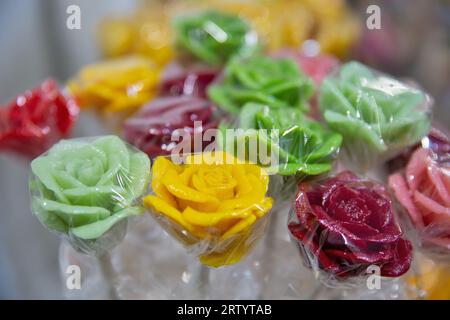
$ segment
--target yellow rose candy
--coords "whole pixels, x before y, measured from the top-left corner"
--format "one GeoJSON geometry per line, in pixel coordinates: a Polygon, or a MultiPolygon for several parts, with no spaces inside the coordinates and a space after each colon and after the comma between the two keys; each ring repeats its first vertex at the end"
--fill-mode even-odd
{"type": "Polygon", "coordinates": [[[188,156],[183,164],[179,165],[175,164],[167,157],[157,157],[153,165],[152,188],[154,194],[148,196],[144,199],[144,203],[159,220],[166,230],[187,246],[196,246],[199,250],[198,254],[201,262],[206,265],[216,267],[237,263],[252,247],[263,232],[267,221],[266,215],[272,206],[272,199],[266,196],[269,180],[265,171],[256,165],[241,162],[229,154],[221,152],[204,152],[206,153],[188,156]]]}
{"type": "Polygon", "coordinates": [[[132,113],[155,96],[160,73],[160,70],[149,60],[136,56],[130,56],[118,59],[110,60],[87,66],[82,69],[77,77],[68,84],[69,91],[74,95],[81,108],[94,108],[103,113],[121,113],[128,115],[132,113]]]}
{"type": "Polygon", "coordinates": [[[98,36],[99,46],[102,53],[106,58],[112,58],[130,54],[132,53],[135,40],[137,36],[136,23],[134,23],[132,19],[128,17],[122,17],[118,18],[108,18],[103,21],[102,22],[99,27],[98,36]]]}
{"type": "Polygon", "coordinates": [[[306,40],[313,39],[319,43],[321,52],[331,53],[339,57],[346,57],[349,50],[358,39],[360,31],[360,25],[359,21],[344,0],[286,0],[248,1],[244,2],[235,0],[228,1],[216,0],[211,3],[220,10],[238,14],[252,25],[267,47],[270,52],[285,48],[295,48],[300,49],[306,40]]]}
{"type": "Polygon", "coordinates": [[[98,39],[101,51],[103,56],[111,58],[131,54],[139,54],[149,58],[162,68],[174,58],[175,54],[174,45],[173,30],[171,22],[174,16],[186,12],[187,4],[175,2],[168,3],[152,2],[143,2],[136,12],[129,16],[119,17],[110,17],[102,21],[99,26],[98,39]]]}
{"type": "Polygon", "coordinates": [[[259,1],[247,1],[245,2],[235,0],[231,1],[214,1],[213,4],[219,10],[230,13],[236,14],[252,25],[268,50],[275,50],[287,47],[291,47],[300,48],[302,43],[307,39],[313,28],[313,17],[307,9],[300,2],[286,2],[282,0],[261,2],[259,1]]]}

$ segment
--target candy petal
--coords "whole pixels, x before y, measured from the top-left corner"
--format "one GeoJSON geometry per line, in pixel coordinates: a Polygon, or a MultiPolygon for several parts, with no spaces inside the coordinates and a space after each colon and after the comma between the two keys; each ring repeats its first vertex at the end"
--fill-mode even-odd
{"type": "Polygon", "coordinates": [[[407,183],[401,174],[397,173],[389,177],[389,185],[394,191],[396,197],[400,202],[406,209],[412,220],[416,225],[420,227],[424,227],[424,223],[422,217],[420,213],[417,209],[412,200],[411,195],[407,187],[407,183]]]}
{"type": "Polygon", "coordinates": [[[93,222],[106,218],[110,216],[110,211],[104,208],[92,206],[80,206],[70,205],[64,204],[49,200],[43,200],[35,197],[33,200],[45,211],[50,212],[54,214],[64,221],[69,227],[74,227],[93,222]]]}
{"type": "Polygon", "coordinates": [[[219,203],[218,199],[207,194],[200,192],[185,185],[180,182],[177,175],[175,171],[171,170],[168,170],[162,180],[164,185],[170,193],[176,197],[181,199],[199,203],[219,203]]]}
{"type": "Polygon", "coordinates": [[[411,251],[412,253],[412,246],[410,242],[406,240],[401,239],[394,244],[394,259],[385,264],[381,268],[381,275],[387,277],[398,277],[402,275],[408,271],[410,267],[412,258],[411,251]]]}
{"type": "Polygon", "coordinates": [[[414,199],[418,206],[433,213],[438,215],[442,215],[442,218],[450,221],[450,208],[447,208],[441,205],[432,199],[428,197],[427,197],[418,191],[414,191],[414,199]]]}
{"type": "Polygon", "coordinates": [[[255,223],[257,219],[254,215],[251,215],[238,222],[226,232],[221,236],[221,240],[224,240],[236,234],[245,230],[255,223]]]}
{"type": "Polygon", "coordinates": [[[243,219],[247,218],[249,216],[253,214],[248,208],[244,210],[229,211],[206,213],[197,211],[189,207],[184,210],[182,214],[185,219],[191,224],[205,227],[209,226],[213,226],[224,220],[243,219]]]}
{"type": "Polygon", "coordinates": [[[143,213],[142,209],[135,207],[130,207],[132,208],[127,208],[112,215],[105,219],[94,222],[90,224],[86,224],[75,228],[70,229],[69,233],[81,239],[89,240],[96,239],[100,237],[116,224],[122,220],[130,216],[142,214],[143,213]]]}
{"type": "Polygon", "coordinates": [[[160,198],[150,195],[144,198],[144,203],[147,208],[152,208],[157,213],[166,215],[168,217],[181,225],[188,230],[192,230],[192,226],[188,223],[181,213],[180,211],[179,211],[169,203],[160,198]]]}
{"type": "Polygon", "coordinates": [[[430,163],[428,167],[428,174],[430,179],[433,183],[437,193],[444,205],[445,205],[450,208],[450,192],[446,187],[442,178],[441,173],[439,169],[436,164],[430,163]]]}

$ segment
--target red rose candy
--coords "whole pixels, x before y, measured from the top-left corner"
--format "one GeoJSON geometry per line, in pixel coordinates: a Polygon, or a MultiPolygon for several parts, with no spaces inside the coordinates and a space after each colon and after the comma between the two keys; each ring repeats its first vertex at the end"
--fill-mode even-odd
{"type": "Polygon", "coordinates": [[[32,159],[43,153],[59,140],[68,136],[75,122],[79,112],[79,108],[74,100],[63,95],[54,80],[50,79],[44,82],[38,87],[31,91],[28,91],[18,96],[14,100],[4,107],[0,107],[0,151],[5,151],[14,153],[32,159]]]}
{"type": "Polygon", "coordinates": [[[197,69],[199,70],[183,71],[172,71],[170,75],[166,75],[162,81],[159,92],[161,96],[173,96],[188,95],[203,98],[207,98],[207,88],[215,79],[218,74],[217,70],[209,69],[197,69]]]}
{"type": "MultiPolygon", "coordinates": [[[[191,96],[180,96],[176,97],[170,97],[158,98],[142,108],[137,114],[130,118],[125,123],[125,139],[152,157],[169,154],[178,143],[171,141],[172,134],[182,135],[183,131],[194,137],[194,134],[202,135],[207,130],[211,128],[217,128],[219,122],[214,119],[214,114],[215,108],[209,101],[199,98],[191,96]],[[194,123],[199,120],[202,125],[195,132],[194,123]]],[[[210,141],[202,143],[202,147],[211,143],[210,141]]]]}
{"type": "Polygon", "coordinates": [[[419,235],[419,244],[431,249],[436,249],[447,254],[450,253],[450,140],[442,133],[436,130],[433,130],[422,142],[422,146],[413,152],[406,166],[404,172],[399,172],[394,174],[389,177],[389,186],[393,191],[397,199],[406,211],[419,235]]]}
{"type": "Polygon", "coordinates": [[[380,267],[381,275],[387,277],[397,277],[408,271],[412,257],[412,247],[410,242],[402,238],[402,231],[395,220],[391,201],[387,192],[383,185],[359,177],[349,171],[345,171],[334,177],[320,184],[308,183],[300,183],[295,203],[295,217],[288,225],[291,235],[298,245],[301,253],[307,264],[311,267],[320,269],[341,279],[361,275],[365,275],[369,266],[375,265],[380,267]]]}

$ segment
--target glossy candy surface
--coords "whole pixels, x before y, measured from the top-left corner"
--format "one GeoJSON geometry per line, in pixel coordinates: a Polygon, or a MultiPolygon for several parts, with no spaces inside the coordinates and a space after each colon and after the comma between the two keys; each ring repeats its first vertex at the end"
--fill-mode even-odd
{"type": "Polygon", "coordinates": [[[138,110],[141,106],[149,101],[156,95],[157,89],[157,85],[160,75],[160,70],[151,60],[137,56],[128,56],[122,58],[105,61],[84,67],[75,78],[69,82],[68,87],[82,108],[91,108],[105,114],[123,114],[128,115],[138,110]]]}
{"type": "Polygon", "coordinates": [[[208,90],[208,95],[211,100],[227,112],[233,114],[237,114],[244,105],[249,102],[253,102],[263,104],[273,108],[285,108],[289,107],[304,110],[308,109],[308,100],[312,96],[314,87],[312,81],[303,74],[296,63],[291,59],[277,59],[261,56],[257,56],[250,59],[236,60],[231,61],[226,67],[224,73],[224,80],[220,83],[211,85],[208,90]]]}
{"type": "Polygon", "coordinates": [[[177,17],[174,22],[176,33],[176,40],[179,45],[197,58],[211,65],[218,65],[226,63],[230,58],[240,56],[249,56],[255,52],[258,48],[258,42],[257,35],[246,22],[236,15],[211,10],[184,16],[177,17]]]}
{"type": "Polygon", "coordinates": [[[60,139],[68,136],[77,118],[79,111],[78,106],[72,98],[63,95],[54,80],[49,79],[36,88],[26,92],[18,96],[14,100],[4,107],[0,108],[0,151],[6,151],[26,157],[28,159],[33,159],[44,152],[60,139]]]}
{"type": "Polygon", "coordinates": [[[249,152],[249,160],[263,164],[265,160],[260,152],[265,151],[275,162],[270,164],[269,171],[285,176],[297,175],[303,177],[310,175],[318,175],[331,170],[333,161],[339,150],[342,140],[341,136],[326,129],[319,123],[305,118],[298,109],[273,109],[260,104],[248,103],[241,110],[237,127],[244,130],[241,135],[238,130],[231,140],[223,130],[229,127],[223,123],[221,128],[224,133],[224,148],[231,153],[239,153],[240,146],[245,146],[249,152]],[[259,149],[251,151],[252,143],[250,139],[255,140],[254,143],[259,149]]]}
{"type": "Polygon", "coordinates": [[[147,156],[143,153],[126,145],[122,140],[115,136],[105,136],[88,140],[78,139],[61,141],[50,149],[47,153],[34,160],[31,164],[32,176],[30,180],[30,189],[32,193],[32,209],[43,225],[52,230],[65,235],[73,242],[84,242],[89,248],[89,241],[94,241],[101,237],[117,223],[130,216],[140,214],[144,210],[135,202],[144,192],[149,181],[150,171],[150,162],[147,156]]]}
{"type": "Polygon", "coordinates": [[[309,266],[315,270],[323,270],[326,274],[339,279],[343,279],[367,274],[367,268],[372,265],[380,267],[381,275],[387,277],[397,277],[408,271],[412,257],[412,246],[410,242],[402,238],[402,231],[395,219],[394,212],[390,198],[384,186],[366,179],[362,179],[349,171],[345,171],[321,183],[300,183],[295,203],[294,214],[289,227],[293,240],[297,243],[304,261],[309,266]]]}
{"type": "Polygon", "coordinates": [[[176,164],[168,158],[158,157],[155,161],[153,168],[152,190],[154,194],[148,196],[143,200],[146,206],[167,231],[195,252],[203,264],[216,267],[236,263],[248,252],[262,235],[267,220],[266,216],[272,205],[272,199],[266,196],[269,180],[263,169],[253,164],[241,162],[229,154],[218,152],[206,152],[188,156],[184,164],[176,164]]]}
{"type": "Polygon", "coordinates": [[[448,256],[450,252],[450,140],[442,133],[434,129],[431,134],[422,140],[422,146],[418,148],[413,152],[408,161],[404,170],[396,173],[389,177],[389,184],[397,199],[405,210],[418,234],[419,244],[428,249],[435,251],[440,252],[442,257],[448,256]]]}
{"type": "Polygon", "coordinates": [[[208,145],[212,141],[203,141],[203,134],[206,130],[217,127],[218,123],[214,115],[215,108],[209,101],[199,98],[185,95],[176,97],[165,97],[156,99],[142,109],[132,117],[127,119],[124,125],[126,140],[153,158],[158,155],[166,155],[171,153],[178,143],[187,143],[192,147],[191,152],[201,152],[203,146],[208,145]],[[196,136],[199,142],[199,146],[194,145],[196,136]],[[196,148],[202,148],[199,150],[193,150],[196,148]]]}
{"type": "Polygon", "coordinates": [[[372,70],[366,66],[357,62],[350,62],[343,65],[337,73],[326,78],[323,82],[320,90],[319,105],[323,116],[329,127],[343,135],[345,151],[348,158],[353,165],[364,170],[370,169],[376,163],[394,156],[404,148],[416,144],[430,129],[430,113],[431,102],[428,96],[423,92],[406,84],[372,70]]]}

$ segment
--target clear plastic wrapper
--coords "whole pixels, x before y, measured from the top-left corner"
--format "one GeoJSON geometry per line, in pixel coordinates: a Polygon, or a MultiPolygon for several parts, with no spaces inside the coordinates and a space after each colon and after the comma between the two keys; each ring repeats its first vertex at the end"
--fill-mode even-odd
{"type": "MultiPolygon", "coordinates": [[[[61,272],[65,278],[68,265],[78,264],[83,272],[81,290],[65,290],[66,297],[73,299],[88,299],[111,298],[106,283],[112,283],[116,298],[123,299],[256,299],[263,297],[279,298],[278,290],[272,290],[273,286],[268,286],[267,290],[274,291],[269,294],[263,294],[265,284],[263,284],[264,275],[263,271],[265,267],[260,259],[264,243],[259,242],[246,259],[237,264],[221,268],[204,268],[200,267],[196,257],[189,254],[184,247],[164,231],[160,227],[154,220],[150,219],[130,219],[129,224],[129,230],[123,242],[114,249],[111,253],[112,274],[107,278],[98,261],[92,257],[78,253],[65,243],[62,243],[60,252],[61,272]]],[[[264,262],[271,265],[277,271],[276,262],[269,259],[264,262]]]]}
{"type": "Polygon", "coordinates": [[[314,271],[315,276],[328,286],[333,287],[350,287],[358,285],[367,276],[377,271],[379,276],[393,278],[401,276],[409,270],[412,258],[412,244],[403,238],[403,232],[396,220],[391,200],[386,189],[382,184],[360,177],[349,171],[344,171],[335,176],[321,181],[300,183],[288,226],[292,239],[297,246],[304,263],[314,271]]]}
{"type": "Polygon", "coordinates": [[[220,65],[226,63],[229,59],[239,56],[244,57],[252,55],[259,48],[257,35],[255,31],[251,29],[249,24],[236,15],[212,10],[208,10],[202,12],[176,17],[174,21],[174,25],[176,34],[176,43],[182,48],[197,58],[211,65],[220,65]]]}
{"type": "Polygon", "coordinates": [[[53,79],[48,79],[35,89],[27,91],[17,97],[4,107],[0,107],[0,152],[6,151],[26,158],[31,160],[49,149],[53,144],[69,135],[77,118],[79,111],[79,107],[71,97],[62,93],[59,89],[57,84],[53,79]]]}
{"type": "Polygon", "coordinates": [[[320,89],[319,104],[324,119],[330,128],[342,134],[343,138],[343,161],[360,171],[366,172],[375,166],[401,153],[404,148],[416,144],[430,130],[432,101],[428,95],[422,91],[371,69],[357,62],[350,62],[345,64],[334,74],[324,80],[320,89]]]}
{"type": "Polygon", "coordinates": [[[138,148],[146,153],[152,158],[159,155],[169,155],[179,144],[188,145],[197,152],[201,152],[212,141],[204,141],[203,136],[206,131],[213,128],[217,128],[219,120],[217,111],[213,104],[204,99],[193,96],[185,95],[172,97],[164,97],[156,99],[144,107],[135,115],[127,119],[124,125],[125,135],[126,140],[138,148]],[[197,140],[200,144],[196,145],[197,140]]]}
{"type": "Polygon", "coordinates": [[[147,155],[128,145],[116,136],[106,136],[94,138],[63,140],[55,145],[45,154],[35,159],[31,164],[32,173],[29,184],[32,197],[31,201],[32,211],[46,228],[61,235],[69,241],[76,249],[89,254],[102,255],[120,242],[126,233],[126,218],[143,213],[143,208],[138,202],[141,195],[146,191],[150,177],[150,161],[147,155]]]}
{"type": "Polygon", "coordinates": [[[208,89],[208,95],[211,100],[224,110],[232,114],[238,114],[243,106],[249,102],[253,102],[263,104],[273,108],[284,108],[289,107],[304,110],[308,110],[308,100],[312,96],[314,87],[312,81],[301,72],[297,64],[291,59],[278,59],[262,56],[257,56],[249,59],[235,59],[229,62],[225,68],[223,79],[222,81],[212,85],[208,89]]]}
{"type": "Polygon", "coordinates": [[[433,129],[429,135],[422,139],[421,146],[413,151],[404,169],[389,176],[389,185],[410,225],[415,238],[422,249],[437,258],[449,261],[450,257],[450,139],[440,131],[433,129]]]}
{"type": "Polygon", "coordinates": [[[298,179],[322,174],[331,170],[333,162],[339,150],[342,140],[340,135],[327,129],[319,123],[305,117],[299,109],[287,108],[273,109],[265,105],[256,103],[247,103],[241,110],[237,122],[232,127],[237,128],[231,137],[226,131],[229,127],[225,122],[221,124],[222,136],[219,140],[221,148],[243,159],[256,162],[262,166],[266,166],[268,171],[273,174],[277,174],[284,177],[294,176],[298,179]],[[261,150],[267,150],[267,156],[271,161],[266,160],[261,150]],[[239,152],[244,148],[248,153],[239,152]],[[253,145],[258,147],[252,151],[253,145]]]}
{"type": "Polygon", "coordinates": [[[290,241],[286,226],[286,214],[290,211],[287,205],[278,217],[271,212],[269,228],[278,220],[275,236],[266,232],[245,259],[238,263],[224,268],[208,268],[206,275],[204,269],[200,268],[196,257],[189,254],[182,244],[165,232],[154,220],[138,217],[129,220],[129,229],[125,238],[118,246],[111,251],[111,269],[104,271],[97,258],[81,254],[73,249],[65,242],[61,243],[60,258],[60,268],[62,276],[66,278],[67,266],[75,264],[81,266],[82,276],[81,290],[65,290],[66,297],[73,299],[88,299],[111,298],[108,288],[108,283],[112,284],[117,298],[122,299],[278,299],[397,299],[413,298],[404,295],[402,282],[396,281],[391,283],[382,279],[381,289],[369,290],[363,285],[357,288],[343,289],[334,289],[326,288],[311,275],[311,271],[299,263],[296,248],[290,241]]]}
{"type": "Polygon", "coordinates": [[[152,194],[144,198],[144,203],[150,212],[166,231],[179,241],[198,257],[201,263],[208,266],[217,267],[236,263],[249,252],[263,234],[268,221],[269,212],[272,206],[272,199],[265,195],[268,189],[269,179],[265,171],[256,165],[240,161],[229,154],[217,151],[184,156],[183,163],[174,162],[169,157],[159,157],[155,160],[152,171],[152,194]]]}
{"type": "Polygon", "coordinates": [[[82,109],[91,109],[96,111],[104,122],[114,131],[119,130],[124,119],[134,113],[144,104],[150,101],[157,93],[157,87],[160,77],[161,69],[150,60],[139,56],[128,56],[112,60],[108,60],[84,67],[75,78],[68,82],[68,89],[72,93],[82,109]]]}

